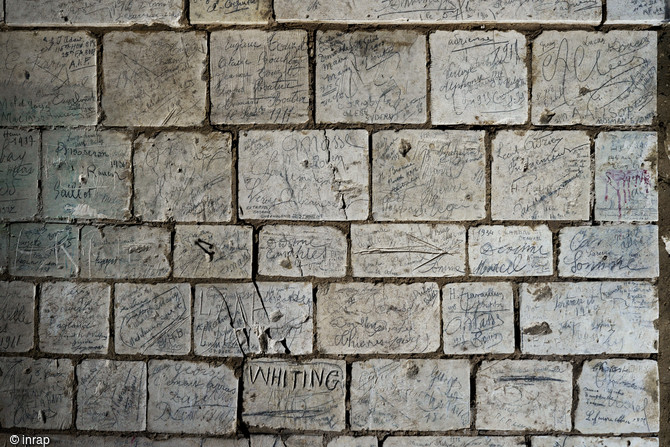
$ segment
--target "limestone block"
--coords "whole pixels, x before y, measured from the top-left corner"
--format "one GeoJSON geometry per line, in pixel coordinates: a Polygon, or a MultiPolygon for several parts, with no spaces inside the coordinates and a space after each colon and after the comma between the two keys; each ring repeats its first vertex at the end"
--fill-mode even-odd
{"type": "Polygon", "coordinates": [[[532,437],[532,447],[554,447],[559,444],[562,447],[659,447],[659,442],[658,438],[643,438],[627,437],[623,438],[615,437],[590,437],[568,436],[555,437],[547,436],[532,437]]]}
{"type": "Polygon", "coordinates": [[[514,326],[515,327],[513,290],[511,284],[498,282],[461,283],[447,284],[443,289],[443,305],[442,309],[444,329],[443,333],[444,353],[449,354],[514,353],[515,344],[514,326]]]}
{"type": "Polygon", "coordinates": [[[412,360],[374,359],[363,362],[355,362],[352,367],[351,398],[351,422],[353,430],[415,430],[438,431],[465,428],[470,427],[470,364],[468,360],[412,360]]]}
{"type": "Polygon", "coordinates": [[[378,447],[378,441],[376,437],[372,436],[363,436],[359,437],[347,436],[340,436],[332,439],[327,445],[327,447],[378,447]]]}
{"type": "Polygon", "coordinates": [[[368,215],[368,136],[365,130],[312,130],[308,131],[250,131],[240,133],[238,168],[239,212],[241,219],[278,219],[327,221],[332,220],[365,220],[368,215]]]}
{"type": "Polygon", "coordinates": [[[9,250],[10,228],[8,224],[0,224],[0,273],[5,273],[8,271],[9,259],[9,250]]]}
{"type": "Polygon", "coordinates": [[[451,436],[447,437],[437,436],[390,436],[384,442],[384,447],[522,447],[526,445],[522,437],[500,437],[488,436],[466,437],[455,437],[451,436]]]}
{"type": "Polygon", "coordinates": [[[9,270],[10,274],[18,276],[46,276],[66,278],[75,276],[78,270],[77,255],[79,240],[79,230],[76,226],[61,224],[50,224],[27,223],[10,225],[10,263],[9,270]]]}
{"type": "Polygon", "coordinates": [[[171,219],[178,221],[220,222],[230,220],[232,213],[231,171],[232,161],[231,136],[227,133],[174,132],[168,131],[152,136],[140,135],[136,141],[133,160],[135,176],[134,206],[136,215],[145,221],[163,221],[171,219]]]}
{"type": "Polygon", "coordinates": [[[31,218],[37,213],[38,203],[38,180],[40,165],[40,132],[35,130],[0,129],[0,220],[18,220],[31,218]]]}
{"type": "Polygon", "coordinates": [[[528,360],[504,360],[500,361],[483,361],[477,374],[476,383],[477,418],[476,425],[478,429],[514,431],[531,430],[550,430],[567,431],[571,430],[572,382],[572,365],[567,362],[528,360]]]}
{"type": "Polygon", "coordinates": [[[426,121],[426,39],[424,35],[411,30],[381,31],[371,32],[358,31],[351,33],[336,31],[321,31],[317,32],[316,59],[316,120],[320,122],[371,123],[422,123],[426,121]]]}
{"type": "Polygon", "coordinates": [[[520,124],[526,122],[528,115],[528,74],[525,62],[526,56],[526,38],[516,31],[438,31],[430,35],[431,61],[431,119],[434,124],[520,124]]]}
{"type": "Polygon", "coordinates": [[[190,0],[189,8],[190,16],[190,22],[193,24],[207,24],[211,23],[232,24],[256,24],[267,23],[272,15],[272,11],[271,0],[230,0],[226,1],[206,0],[190,0]]]}
{"type": "Polygon", "coordinates": [[[459,225],[425,224],[354,224],[351,228],[351,256],[354,276],[359,277],[449,277],[465,275],[465,228],[459,225]]]}
{"type": "Polygon", "coordinates": [[[210,68],[211,121],[215,123],[255,124],[262,123],[282,124],[289,123],[305,123],[309,117],[309,70],[307,32],[302,30],[276,31],[250,30],[213,31],[210,40],[211,55],[210,68]]]}
{"type": "Polygon", "coordinates": [[[252,435],[250,438],[250,447],[317,447],[321,446],[323,442],[323,436],[299,435],[294,435],[283,438],[275,435],[252,435]]]}
{"type": "Polygon", "coordinates": [[[34,313],[36,288],[34,284],[20,281],[0,281],[0,352],[26,352],[32,349],[34,345],[34,313]]]}
{"type": "Polygon", "coordinates": [[[650,360],[607,359],[609,360],[589,360],[584,363],[578,382],[579,392],[578,403],[575,415],[575,429],[583,433],[650,433],[659,431],[659,375],[656,361],[650,360]]]}
{"type": "Polygon", "coordinates": [[[492,143],[493,157],[491,172],[492,216],[494,220],[590,220],[591,164],[589,136],[585,132],[569,131],[502,131],[497,133],[492,143]]]}
{"type": "Polygon", "coordinates": [[[561,230],[559,237],[560,245],[559,266],[559,275],[566,277],[611,278],[646,278],[657,277],[659,273],[658,227],[654,225],[635,225],[622,224],[618,225],[589,227],[567,227],[561,230]]]}
{"type": "Polygon", "coordinates": [[[422,283],[405,285],[358,283],[336,283],[318,287],[317,295],[318,304],[316,313],[317,347],[321,352],[329,354],[362,354],[423,353],[434,352],[438,349],[440,340],[439,289],[436,283],[422,283]]]}
{"type": "Polygon", "coordinates": [[[607,0],[607,16],[605,22],[607,24],[634,23],[635,24],[649,24],[656,25],[664,23],[668,21],[668,3],[664,0],[607,0]]]}
{"type": "Polygon", "coordinates": [[[225,356],[240,357],[250,354],[274,354],[283,353],[295,355],[308,354],[312,352],[313,312],[312,288],[310,283],[287,283],[255,282],[249,283],[211,284],[197,285],[195,290],[194,329],[195,354],[207,356],[225,356]]]}
{"type": "Polygon", "coordinates": [[[312,360],[303,362],[263,359],[254,359],[245,363],[243,370],[243,407],[242,418],[248,426],[270,428],[288,428],[299,430],[342,431],[345,427],[345,396],[346,366],[344,361],[334,360],[312,360]]]}
{"type": "Polygon", "coordinates": [[[109,322],[111,288],[108,284],[98,283],[47,282],[42,284],[39,310],[40,318],[39,332],[40,350],[47,352],[63,353],[68,354],[107,353],[110,335],[109,322]]]}
{"type": "Polygon", "coordinates": [[[543,355],[557,354],[563,355],[611,353],[615,354],[654,353],[658,351],[658,331],[655,326],[659,315],[659,306],[656,288],[652,284],[640,282],[578,282],[574,283],[544,283],[522,284],[520,288],[520,308],[521,348],[524,353],[543,355]]]}
{"type": "Polygon", "coordinates": [[[115,285],[115,349],[118,354],[173,355],[184,355],[190,353],[191,325],[191,293],[189,284],[134,284],[123,283],[115,285]]]}
{"type": "Polygon", "coordinates": [[[384,131],[373,134],[372,183],[373,216],[375,220],[423,220],[438,221],[477,220],[485,217],[486,191],[484,133],[480,131],[443,130],[402,130],[398,131],[384,131]]]}

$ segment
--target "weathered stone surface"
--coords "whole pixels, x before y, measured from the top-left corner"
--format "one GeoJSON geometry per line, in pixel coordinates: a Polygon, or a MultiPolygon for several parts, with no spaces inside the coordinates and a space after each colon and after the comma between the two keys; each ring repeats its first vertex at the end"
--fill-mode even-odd
{"type": "Polygon", "coordinates": [[[478,429],[514,431],[531,430],[554,430],[569,431],[571,426],[572,384],[572,365],[566,362],[528,360],[504,360],[500,361],[484,361],[479,368],[476,385],[477,418],[476,425],[478,429]]]}
{"type": "Polygon", "coordinates": [[[194,329],[195,354],[207,356],[229,356],[238,357],[253,353],[265,353],[269,354],[288,353],[295,355],[312,353],[313,316],[312,288],[310,283],[286,283],[256,282],[254,283],[216,284],[197,285],[195,290],[194,329]]]}
{"type": "Polygon", "coordinates": [[[347,256],[347,244],[346,237],[339,228],[324,226],[314,227],[308,226],[269,225],[262,227],[259,236],[259,273],[263,275],[299,277],[309,276],[322,277],[341,277],[346,274],[347,256]]]}
{"type": "Polygon", "coordinates": [[[363,224],[351,226],[351,256],[354,276],[359,277],[451,277],[465,275],[465,228],[459,225],[421,224],[363,224]]]}
{"type": "Polygon", "coordinates": [[[327,220],[365,220],[368,216],[368,133],[363,130],[314,130],[310,131],[250,131],[240,133],[238,169],[239,209],[241,219],[258,219],[327,220]]]}
{"type": "Polygon", "coordinates": [[[148,406],[147,427],[148,431],[172,433],[226,434],[235,432],[237,401],[238,381],[232,369],[224,365],[216,366],[200,363],[165,360],[150,360],[148,367],[148,406]]]}
{"type": "Polygon", "coordinates": [[[77,416],[76,425],[78,429],[87,430],[126,431],[143,431],[146,427],[147,371],[146,363],[138,362],[84,359],[77,367],[78,388],[77,397],[77,416]]]}
{"type": "Polygon", "coordinates": [[[31,350],[34,344],[33,340],[34,326],[33,310],[35,306],[35,284],[17,281],[0,281],[0,352],[25,352],[31,350]]]}
{"type": "Polygon", "coordinates": [[[492,218],[498,220],[589,220],[590,214],[591,166],[589,137],[585,132],[567,131],[502,131],[497,133],[492,143],[493,157],[491,172],[492,218]]]}
{"type": "Polygon", "coordinates": [[[327,447],[378,447],[378,441],[376,437],[372,436],[363,436],[359,437],[347,436],[340,436],[331,440],[327,445],[327,447]]]}
{"type": "Polygon", "coordinates": [[[311,430],[340,431],[345,429],[345,398],[346,366],[344,361],[330,360],[314,360],[298,363],[291,361],[256,359],[245,363],[243,371],[243,406],[242,419],[250,426],[272,428],[290,428],[296,430],[311,430]]]}
{"type": "Polygon", "coordinates": [[[210,40],[211,61],[210,66],[211,121],[215,123],[270,123],[274,124],[307,122],[309,115],[309,76],[307,32],[302,30],[276,31],[250,30],[227,30],[212,33],[210,40]]]}
{"type": "Polygon", "coordinates": [[[8,224],[0,224],[0,273],[5,273],[8,271],[9,259],[9,250],[10,228],[8,224]]]}
{"type": "Polygon", "coordinates": [[[250,443],[249,439],[231,439],[211,438],[207,438],[202,440],[202,444],[199,444],[195,447],[250,447],[250,443]]]}
{"type": "Polygon", "coordinates": [[[638,24],[642,23],[647,24],[660,24],[668,21],[668,3],[664,0],[607,0],[607,16],[605,22],[607,24],[632,23],[638,24]]]}
{"type": "MultiPolygon", "coordinates": [[[[176,438],[164,440],[160,440],[134,436],[92,436],[70,435],[59,435],[49,434],[49,446],[56,447],[89,447],[93,446],[98,447],[204,447],[248,447],[248,444],[234,444],[229,440],[213,438],[206,439],[188,438],[176,438]],[[208,440],[215,441],[211,443],[207,443],[208,440]]],[[[1,443],[4,438],[0,435],[0,445],[6,446],[1,443]]]]}
{"type": "Polygon", "coordinates": [[[447,284],[443,289],[443,305],[442,309],[444,329],[443,333],[444,351],[447,354],[508,353],[513,353],[515,348],[515,339],[514,298],[511,284],[498,282],[476,283],[463,283],[447,284]]]}
{"type": "Polygon", "coordinates": [[[430,35],[431,61],[431,119],[434,124],[518,124],[526,122],[528,115],[528,75],[525,63],[526,53],[526,38],[516,31],[438,31],[430,35]]]}
{"type": "Polygon", "coordinates": [[[584,363],[578,382],[579,392],[578,403],[575,415],[575,429],[583,433],[650,433],[659,431],[659,375],[656,361],[649,360],[608,359],[610,360],[591,360],[584,363]]]}
{"type": "Polygon", "coordinates": [[[10,260],[9,273],[18,276],[47,276],[67,278],[75,276],[78,270],[77,259],[77,253],[79,241],[79,230],[76,226],[61,224],[29,224],[14,224],[10,226],[10,260]]]}
{"type": "Polygon", "coordinates": [[[363,32],[344,33],[339,31],[321,31],[317,32],[316,61],[316,121],[323,122],[370,123],[422,123],[426,121],[426,39],[424,35],[411,30],[379,31],[363,32]]]}
{"type": "Polygon", "coordinates": [[[659,315],[659,306],[656,288],[651,284],[640,282],[579,282],[575,283],[544,283],[522,284],[520,288],[520,316],[522,352],[541,355],[558,354],[564,355],[614,353],[654,353],[658,351],[658,330],[654,327],[659,315]]]}
{"type": "Polygon", "coordinates": [[[374,220],[429,220],[433,221],[458,220],[477,220],[485,217],[486,191],[484,133],[480,131],[440,130],[403,130],[399,131],[384,131],[373,134],[372,191],[374,220]]]}
{"type": "Polygon", "coordinates": [[[323,436],[296,435],[288,436],[282,439],[280,436],[272,435],[252,435],[250,438],[250,447],[318,447],[322,445],[323,436]]]}
{"type": "Polygon", "coordinates": [[[567,227],[562,229],[559,235],[560,246],[559,265],[559,275],[567,277],[610,278],[646,278],[657,277],[659,273],[658,226],[652,225],[633,225],[622,224],[618,225],[590,227],[567,227]]]}
{"type": "Polygon", "coordinates": [[[375,359],[362,362],[355,362],[352,367],[351,394],[351,422],[353,430],[419,430],[436,431],[466,428],[470,426],[470,364],[468,360],[411,360],[375,359]]]}
{"type": "Polygon", "coordinates": [[[596,140],[595,165],[595,219],[603,221],[657,221],[658,216],[657,165],[658,160],[657,143],[657,136],[655,132],[604,132],[599,134],[596,140]]]}
{"type": "Polygon", "coordinates": [[[271,0],[232,0],[228,1],[202,0],[190,0],[189,11],[191,24],[198,24],[220,23],[225,24],[248,24],[267,23],[272,15],[271,0]]]}
{"type": "Polygon", "coordinates": [[[140,135],[136,141],[133,160],[135,176],[134,183],[135,191],[134,200],[135,212],[143,221],[166,221],[164,220],[211,222],[229,221],[232,215],[231,168],[232,158],[230,134],[217,132],[204,133],[192,132],[171,132],[167,131],[153,136],[140,135]]]}
{"type": "Polygon", "coordinates": [[[0,68],[0,125],[15,126],[43,125],[50,126],[95,125],[97,121],[96,62],[96,39],[86,32],[46,31],[35,32],[29,31],[12,31],[0,33],[0,59],[4,61],[0,68]]]}
{"type": "Polygon", "coordinates": [[[517,226],[487,226],[473,227],[469,229],[469,263],[472,276],[550,276],[553,272],[553,262],[552,233],[546,225],[540,225],[535,227],[517,226]]]}
{"type": "Polygon", "coordinates": [[[103,87],[102,106],[106,114],[105,124],[111,126],[188,126],[201,124],[205,118],[207,84],[204,78],[207,48],[206,37],[203,32],[193,32],[177,33],[165,31],[161,32],[109,32],[103,36],[103,87]]]}
{"type": "Polygon", "coordinates": [[[13,25],[48,26],[63,26],[74,25],[97,26],[144,24],[164,24],[172,26],[179,26],[179,20],[181,16],[181,0],[139,1],[97,0],[6,0],[7,23],[13,25]]]}
{"type": "Polygon", "coordinates": [[[436,283],[424,283],[405,285],[385,284],[353,283],[343,284],[337,283],[319,286],[317,293],[318,306],[316,315],[317,345],[321,352],[331,354],[362,354],[421,353],[434,352],[438,349],[440,340],[439,289],[436,283]]]}
{"type": "Polygon", "coordinates": [[[38,180],[40,165],[40,132],[35,130],[0,129],[0,220],[18,220],[32,217],[37,213],[38,203],[38,180]]]}
{"type": "Polygon", "coordinates": [[[384,442],[384,447],[521,447],[526,445],[522,437],[491,437],[487,436],[467,437],[415,436],[396,437],[390,436],[384,442]]]}
{"type": "Polygon", "coordinates": [[[34,359],[19,357],[2,357],[0,361],[0,393],[3,397],[0,407],[0,424],[4,428],[17,427],[37,429],[66,429],[71,427],[73,404],[74,369],[71,359],[34,359]]]}
{"type": "Polygon", "coordinates": [[[608,437],[604,438],[596,437],[564,436],[558,437],[542,436],[532,438],[532,447],[553,447],[557,446],[566,447],[659,447],[659,442],[658,438],[641,438],[627,437],[623,438],[613,437],[608,437]]]}
{"type": "Polygon", "coordinates": [[[483,22],[504,23],[560,23],[599,24],[601,15],[601,0],[575,0],[546,2],[541,0],[526,1],[522,0],[513,0],[502,2],[479,0],[457,3],[440,0],[399,1],[377,0],[356,1],[352,0],[333,0],[326,2],[313,2],[297,0],[275,0],[274,5],[278,22],[305,22],[316,21],[354,23],[363,22],[388,23],[399,22],[422,23],[479,23],[483,22]]]}
{"type": "Polygon", "coordinates": [[[107,354],[109,339],[109,318],[111,289],[109,285],[100,283],[86,283],[56,282],[54,283],[43,283],[41,288],[39,338],[41,351],[71,354],[96,353],[107,354]]]}
{"type": "Polygon", "coordinates": [[[122,283],[115,285],[115,349],[117,354],[147,354],[181,355],[188,354],[190,350],[191,328],[191,293],[189,284],[134,284],[122,283]]]}
{"type": "Polygon", "coordinates": [[[135,226],[103,227],[86,226],[82,230],[81,240],[80,263],[82,267],[81,276],[89,278],[166,278],[170,272],[168,257],[170,249],[170,231],[165,228],[134,225],[135,226]]]}
{"type": "Polygon", "coordinates": [[[182,278],[251,278],[252,248],[252,228],[243,226],[183,225],[177,225],[174,246],[174,276],[182,278]]]}
{"type": "Polygon", "coordinates": [[[127,134],[114,131],[98,131],[92,128],[62,129],[43,132],[43,193],[44,213],[45,217],[64,218],[103,218],[120,220],[130,218],[130,199],[132,190],[131,177],[131,143],[127,134]]]}
{"type": "Polygon", "coordinates": [[[532,51],[533,58],[532,65],[533,92],[531,111],[533,124],[566,125],[580,123],[590,125],[639,125],[650,124],[656,115],[657,71],[657,38],[655,32],[616,30],[605,33],[581,31],[545,31],[534,40],[532,51]]]}

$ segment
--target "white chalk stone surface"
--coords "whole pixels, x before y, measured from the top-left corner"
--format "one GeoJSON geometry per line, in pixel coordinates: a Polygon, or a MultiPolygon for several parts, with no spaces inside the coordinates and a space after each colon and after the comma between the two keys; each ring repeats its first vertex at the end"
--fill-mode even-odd
{"type": "Polygon", "coordinates": [[[0,281],[0,352],[6,353],[11,352],[25,352],[31,350],[34,344],[34,321],[33,310],[35,306],[35,300],[36,288],[34,284],[20,281],[0,281]]]}
{"type": "Polygon", "coordinates": [[[0,220],[16,220],[33,217],[37,213],[38,205],[38,180],[40,168],[40,132],[35,130],[0,129],[0,220]]]}

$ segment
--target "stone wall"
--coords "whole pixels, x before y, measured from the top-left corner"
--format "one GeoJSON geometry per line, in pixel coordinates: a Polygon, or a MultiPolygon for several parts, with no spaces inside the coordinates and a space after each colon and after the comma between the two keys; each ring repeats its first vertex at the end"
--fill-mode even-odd
{"type": "Polygon", "coordinates": [[[670,209],[666,127],[670,114],[668,4],[659,0],[4,0],[0,45],[0,445],[86,446],[185,447],[657,447],[669,443],[667,377],[669,258],[661,242],[670,231],[662,216],[670,209]]]}

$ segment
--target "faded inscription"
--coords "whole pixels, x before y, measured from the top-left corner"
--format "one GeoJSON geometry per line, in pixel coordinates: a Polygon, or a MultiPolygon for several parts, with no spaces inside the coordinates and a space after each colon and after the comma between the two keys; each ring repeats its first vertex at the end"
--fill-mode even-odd
{"type": "Polygon", "coordinates": [[[660,24],[668,21],[669,12],[669,6],[667,0],[607,0],[607,17],[605,23],[609,24],[628,23],[660,24]]]}
{"type": "Polygon", "coordinates": [[[0,281],[0,352],[25,352],[31,350],[33,346],[34,319],[33,314],[33,310],[35,306],[35,299],[36,289],[34,284],[17,281],[0,281]]]}
{"type": "Polygon", "coordinates": [[[479,436],[473,437],[462,437],[422,436],[414,436],[396,437],[392,436],[387,438],[384,442],[384,447],[521,447],[526,446],[524,439],[520,437],[479,436]]]}
{"type": "Polygon", "coordinates": [[[40,144],[40,132],[35,130],[30,131],[7,129],[0,129],[0,220],[17,220],[25,218],[31,218],[36,214],[38,205],[38,181],[40,162],[39,148],[40,144]]]}
{"type": "Polygon", "coordinates": [[[272,11],[271,0],[190,0],[189,8],[190,18],[190,23],[195,24],[219,23],[242,24],[248,24],[267,23],[272,15],[272,11]]]}
{"type": "Polygon", "coordinates": [[[9,270],[11,274],[19,276],[49,276],[65,278],[75,276],[78,270],[77,259],[77,254],[79,239],[79,229],[74,226],[62,224],[14,224],[10,226],[10,263],[9,270]]]}

